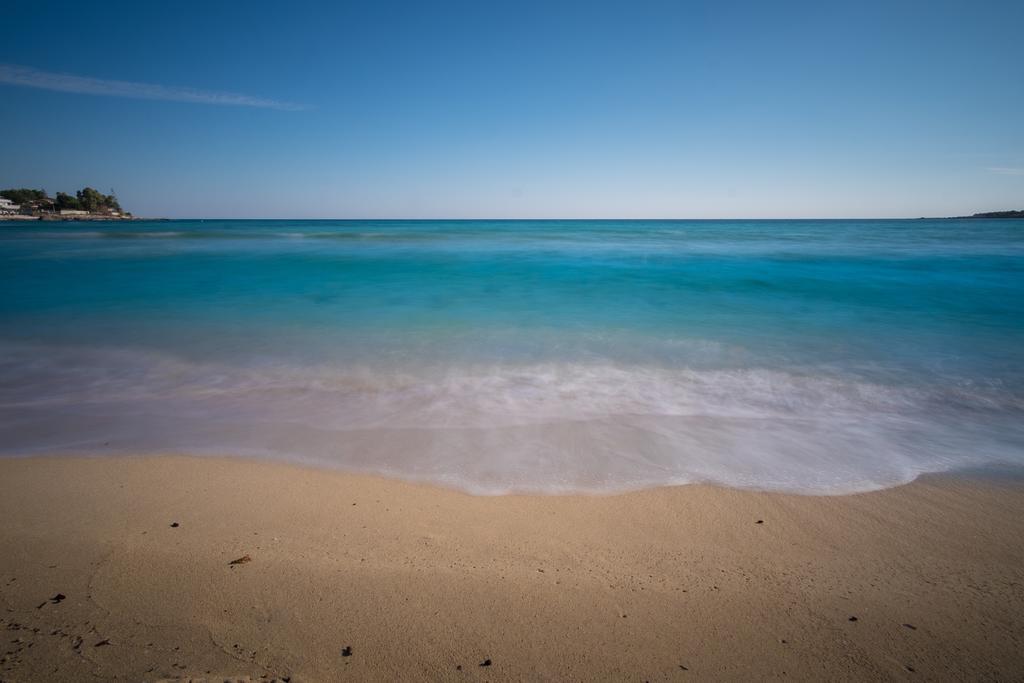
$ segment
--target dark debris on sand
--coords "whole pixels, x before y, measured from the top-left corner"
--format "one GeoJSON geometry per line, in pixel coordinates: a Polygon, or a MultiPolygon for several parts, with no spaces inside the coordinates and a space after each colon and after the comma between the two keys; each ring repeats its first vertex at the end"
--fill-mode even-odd
{"type": "Polygon", "coordinates": [[[57,593],[52,597],[38,605],[36,609],[40,609],[49,603],[50,604],[57,604],[66,599],[65,595],[61,593],[57,593]]]}

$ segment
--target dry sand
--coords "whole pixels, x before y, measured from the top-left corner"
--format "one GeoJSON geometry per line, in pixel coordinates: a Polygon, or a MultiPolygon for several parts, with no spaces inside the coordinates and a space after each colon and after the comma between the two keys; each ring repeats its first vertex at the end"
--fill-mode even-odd
{"type": "Polygon", "coordinates": [[[427,486],[252,461],[179,457],[87,459],[32,458],[0,461],[0,680],[284,679],[295,681],[376,680],[515,680],[900,679],[1024,679],[1024,488],[937,478],[888,491],[841,497],[804,497],[688,486],[601,497],[475,497],[427,486]]]}

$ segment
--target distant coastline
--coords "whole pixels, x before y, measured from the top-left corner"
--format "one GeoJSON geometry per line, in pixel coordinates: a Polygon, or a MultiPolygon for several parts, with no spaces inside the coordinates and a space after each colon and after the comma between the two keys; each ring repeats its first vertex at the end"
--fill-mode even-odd
{"type": "Polygon", "coordinates": [[[0,214],[0,222],[35,222],[39,221],[50,222],[113,222],[136,221],[165,221],[170,220],[165,218],[150,218],[127,215],[115,216],[100,214],[93,214],[66,216],[55,214],[30,215],[16,214],[0,214]]]}
{"type": "Polygon", "coordinates": [[[0,190],[0,220],[19,221],[33,220],[54,221],[106,221],[139,220],[129,212],[123,210],[113,190],[106,195],[90,187],[85,187],[73,195],[59,192],[52,199],[44,189],[14,188],[0,190]]]}
{"type": "Polygon", "coordinates": [[[1024,210],[1006,210],[1004,211],[997,211],[978,213],[968,216],[962,216],[948,217],[952,219],[991,219],[1014,218],[1024,218],[1024,210]]]}

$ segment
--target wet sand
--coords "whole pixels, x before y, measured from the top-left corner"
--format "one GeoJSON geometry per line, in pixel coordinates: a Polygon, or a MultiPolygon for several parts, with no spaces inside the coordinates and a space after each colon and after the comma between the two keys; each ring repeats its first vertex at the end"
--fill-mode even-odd
{"type": "Polygon", "coordinates": [[[0,680],[170,679],[331,681],[338,680],[513,680],[902,679],[1020,680],[1024,675],[1024,486],[936,477],[891,490],[839,497],[808,497],[689,486],[596,497],[477,496],[395,481],[254,461],[169,457],[0,459],[0,680]]]}

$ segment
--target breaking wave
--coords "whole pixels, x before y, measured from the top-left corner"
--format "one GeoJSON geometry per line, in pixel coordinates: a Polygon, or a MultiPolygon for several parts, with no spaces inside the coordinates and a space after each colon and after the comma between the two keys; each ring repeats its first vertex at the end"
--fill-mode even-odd
{"type": "Polygon", "coordinates": [[[245,454],[433,482],[477,493],[606,491],[695,482],[816,494],[850,493],[905,483],[922,473],[999,463],[1024,464],[1024,397],[1003,385],[953,381],[915,386],[889,386],[847,376],[757,368],[706,370],[618,364],[557,362],[513,365],[442,365],[412,368],[196,363],[159,353],[110,349],[47,349],[8,347],[0,368],[3,450],[11,453],[170,452],[245,454]]]}

